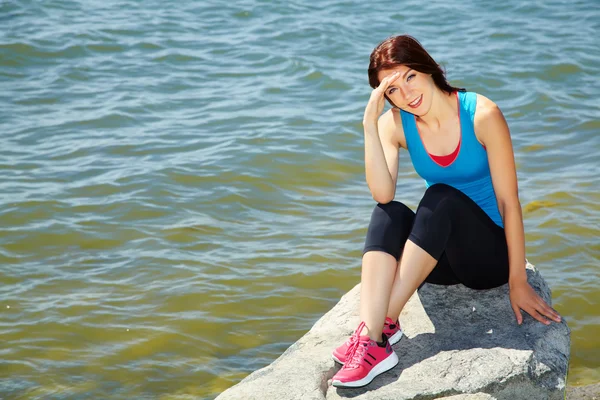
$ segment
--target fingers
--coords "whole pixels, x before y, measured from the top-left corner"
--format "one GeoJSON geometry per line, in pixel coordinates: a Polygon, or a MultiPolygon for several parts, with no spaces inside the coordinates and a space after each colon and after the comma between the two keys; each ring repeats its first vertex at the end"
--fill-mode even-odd
{"type": "Polygon", "coordinates": [[[536,309],[539,313],[552,320],[556,322],[560,322],[561,318],[559,314],[543,300],[539,297],[538,302],[536,309]]]}
{"type": "Polygon", "coordinates": [[[546,325],[550,324],[552,320],[560,323],[561,319],[557,312],[547,305],[544,301],[540,299],[538,303],[523,309],[538,321],[546,325]]]}
{"type": "Polygon", "coordinates": [[[381,92],[381,93],[385,92],[386,89],[400,76],[400,73],[401,72],[397,71],[392,74],[385,77],[380,83],[376,90],[381,92]]]}
{"type": "Polygon", "coordinates": [[[545,318],[534,308],[532,307],[524,310],[529,314],[535,319],[540,322],[546,325],[550,325],[550,321],[545,318]]]}
{"type": "Polygon", "coordinates": [[[517,318],[517,321],[520,326],[523,320],[521,310],[526,312],[538,321],[546,325],[549,325],[551,321],[557,322],[561,322],[561,318],[559,314],[542,299],[530,286],[516,288],[513,292],[511,289],[511,306],[517,318]]]}
{"type": "Polygon", "coordinates": [[[513,311],[515,314],[517,321],[518,325],[521,325],[523,318],[519,307],[511,304],[513,311]]]}
{"type": "Polygon", "coordinates": [[[530,315],[536,320],[546,325],[550,324],[551,320],[555,322],[560,322],[561,318],[559,314],[553,309],[549,306],[540,298],[539,301],[535,301],[531,303],[520,306],[516,304],[510,304],[517,319],[517,323],[521,325],[523,321],[523,317],[521,311],[522,310],[526,312],[530,315]]]}
{"type": "Polygon", "coordinates": [[[535,292],[535,298],[534,302],[532,306],[535,310],[535,311],[551,320],[557,322],[561,321],[560,315],[551,307],[535,292]]]}

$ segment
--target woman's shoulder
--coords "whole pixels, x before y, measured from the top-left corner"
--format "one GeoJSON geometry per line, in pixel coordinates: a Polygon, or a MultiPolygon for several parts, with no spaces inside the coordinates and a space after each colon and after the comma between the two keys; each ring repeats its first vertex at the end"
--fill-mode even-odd
{"type": "Polygon", "coordinates": [[[494,136],[498,136],[498,133],[505,132],[510,135],[506,121],[502,112],[496,103],[482,95],[477,95],[477,110],[474,121],[474,127],[475,133],[479,141],[487,147],[490,143],[490,138],[495,140],[494,136]]]}
{"type": "Polygon", "coordinates": [[[481,122],[490,118],[497,117],[498,113],[501,113],[499,108],[495,102],[483,95],[475,93],[476,99],[476,106],[474,114],[474,122],[476,123],[481,122]]]}
{"type": "Polygon", "coordinates": [[[497,107],[496,103],[487,97],[481,94],[473,92],[470,92],[476,97],[477,111],[481,110],[486,109],[497,107]]]}
{"type": "Polygon", "coordinates": [[[463,91],[465,92],[458,92],[461,97],[461,107],[471,116],[471,120],[474,124],[479,121],[484,120],[497,113],[499,109],[495,103],[487,97],[476,92],[463,91]]]}

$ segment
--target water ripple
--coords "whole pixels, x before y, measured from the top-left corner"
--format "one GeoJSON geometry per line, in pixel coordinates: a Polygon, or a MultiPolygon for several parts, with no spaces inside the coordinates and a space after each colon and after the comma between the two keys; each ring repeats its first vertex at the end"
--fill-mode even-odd
{"type": "MultiPolygon", "coordinates": [[[[573,329],[570,385],[600,380],[597,303],[599,214],[598,101],[597,7],[593,1],[501,2],[449,4],[408,2],[397,7],[333,0],[318,5],[305,2],[181,2],[167,6],[155,0],[84,3],[76,0],[41,2],[17,0],[0,4],[0,78],[3,90],[0,96],[0,226],[0,330],[3,340],[0,392],[10,397],[162,398],[172,396],[213,397],[254,370],[273,361],[359,280],[361,249],[373,204],[364,179],[361,117],[370,91],[366,74],[369,51],[388,35],[407,32],[417,37],[444,67],[453,83],[481,93],[497,102],[506,116],[513,136],[526,229],[528,259],[538,265],[553,289],[554,303],[573,329]],[[445,15],[443,25],[434,16],[445,15]]],[[[424,189],[404,152],[400,157],[397,198],[415,208],[424,189]]]]}

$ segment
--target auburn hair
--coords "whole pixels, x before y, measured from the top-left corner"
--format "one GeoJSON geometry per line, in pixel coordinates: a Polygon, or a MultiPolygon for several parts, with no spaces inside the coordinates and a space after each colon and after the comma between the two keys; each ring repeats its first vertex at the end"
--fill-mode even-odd
{"type": "MultiPolygon", "coordinates": [[[[441,90],[449,94],[458,91],[465,91],[465,88],[458,88],[450,85],[446,79],[445,72],[440,65],[436,62],[416,39],[408,35],[396,35],[388,38],[376,46],[370,56],[370,60],[368,70],[369,83],[372,88],[377,88],[380,83],[378,74],[381,70],[392,69],[401,65],[405,66],[419,72],[431,75],[436,86],[441,90]]],[[[396,107],[386,94],[385,97],[392,106],[396,107]]]]}

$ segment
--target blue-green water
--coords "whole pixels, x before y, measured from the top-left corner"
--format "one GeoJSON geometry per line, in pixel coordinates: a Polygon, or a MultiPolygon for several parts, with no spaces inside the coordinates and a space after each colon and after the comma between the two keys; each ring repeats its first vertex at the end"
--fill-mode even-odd
{"type": "MultiPolygon", "coordinates": [[[[596,0],[528,2],[516,1],[429,2],[259,1],[215,1],[0,1],[0,398],[212,398],[254,370],[269,364],[297,339],[350,288],[359,281],[361,248],[373,203],[365,182],[361,120],[370,91],[365,72],[372,47],[391,34],[414,34],[445,68],[452,83],[485,95],[501,105],[513,134],[527,239],[527,254],[553,288],[553,303],[573,328],[569,385],[600,382],[600,191],[600,100],[600,45],[600,4],[596,0]]],[[[415,206],[425,187],[402,152],[396,198],[415,206]]]]}

